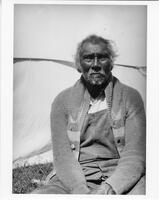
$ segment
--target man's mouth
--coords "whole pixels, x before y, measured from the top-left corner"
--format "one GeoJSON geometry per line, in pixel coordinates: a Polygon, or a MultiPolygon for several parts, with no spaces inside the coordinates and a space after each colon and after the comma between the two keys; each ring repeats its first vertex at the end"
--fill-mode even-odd
{"type": "Polygon", "coordinates": [[[104,77],[104,74],[100,73],[91,73],[90,76],[97,77],[104,77]]]}

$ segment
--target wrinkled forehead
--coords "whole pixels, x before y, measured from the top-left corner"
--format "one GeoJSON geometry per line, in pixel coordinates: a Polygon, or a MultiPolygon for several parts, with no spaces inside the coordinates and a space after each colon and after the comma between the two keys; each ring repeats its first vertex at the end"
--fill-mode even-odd
{"type": "Polygon", "coordinates": [[[85,43],[84,43],[81,49],[81,51],[80,55],[83,56],[81,55],[94,54],[109,54],[107,49],[107,45],[103,42],[99,42],[94,44],[95,43],[87,42],[85,43]]]}

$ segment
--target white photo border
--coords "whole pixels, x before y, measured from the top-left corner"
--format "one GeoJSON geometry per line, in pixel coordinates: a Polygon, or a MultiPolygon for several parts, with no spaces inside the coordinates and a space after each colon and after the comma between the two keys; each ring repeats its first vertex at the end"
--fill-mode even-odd
{"type": "Polygon", "coordinates": [[[65,198],[74,199],[98,199],[131,199],[155,199],[159,198],[158,185],[159,175],[158,146],[159,146],[158,142],[159,136],[157,126],[159,123],[159,82],[158,73],[159,61],[158,57],[159,47],[159,30],[158,26],[159,12],[159,1],[66,1],[32,0],[3,0],[1,12],[2,20],[1,35],[2,33],[1,42],[2,44],[1,55],[1,116],[0,153],[0,198],[2,199],[47,199],[67,199],[65,198]],[[92,195],[55,195],[36,195],[12,194],[12,140],[12,132],[13,127],[12,123],[13,109],[13,46],[14,9],[14,4],[60,4],[87,5],[85,4],[94,5],[147,5],[147,75],[147,143],[147,173],[146,196],[106,196],[108,197],[92,195]]]}

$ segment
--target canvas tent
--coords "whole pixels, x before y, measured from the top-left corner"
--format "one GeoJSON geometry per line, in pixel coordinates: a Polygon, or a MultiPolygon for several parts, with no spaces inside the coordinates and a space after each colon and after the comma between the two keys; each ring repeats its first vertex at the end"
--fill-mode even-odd
{"type": "MultiPolygon", "coordinates": [[[[59,92],[68,87],[72,85],[79,79],[80,75],[75,69],[60,64],[54,63],[47,64],[47,67],[45,67],[45,62],[40,62],[30,63],[30,61],[22,62],[14,64],[14,115],[13,120],[14,144],[14,167],[19,166],[26,164],[31,164],[47,162],[52,162],[52,147],[51,143],[50,120],[50,113],[51,105],[55,97],[59,92]],[[38,74],[39,69],[42,73],[38,74]]],[[[137,69],[115,66],[112,73],[122,81],[132,87],[136,88],[140,92],[145,104],[145,90],[146,76],[137,69]]]]}

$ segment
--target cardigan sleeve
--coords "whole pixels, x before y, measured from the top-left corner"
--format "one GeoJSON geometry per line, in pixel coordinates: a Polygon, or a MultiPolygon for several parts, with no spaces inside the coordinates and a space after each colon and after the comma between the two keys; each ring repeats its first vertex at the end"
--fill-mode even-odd
{"type": "Polygon", "coordinates": [[[56,174],[65,186],[65,187],[69,189],[71,193],[87,193],[90,191],[89,190],[86,185],[86,181],[84,175],[80,166],[78,162],[74,157],[73,153],[71,149],[69,140],[67,134],[67,110],[68,110],[66,106],[66,94],[62,92],[62,93],[57,96],[54,101],[52,105],[51,114],[51,129],[53,148],[54,167],[56,172],[56,174]]]}
{"type": "Polygon", "coordinates": [[[115,171],[114,172],[107,180],[106,182],[111,185],[117,194],[123,194],[129,192],[135,185],[144,174],[145,172],[145,167],[146,135],[146,125],[145,112],[143,102],[141,97],[139,93],[135,90],[131,88],[128,88],[125,102],[126,107],[126,111],[125,134],[125,146],[122,152],[121,152],[119,161],[115,171]]]}

